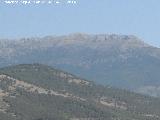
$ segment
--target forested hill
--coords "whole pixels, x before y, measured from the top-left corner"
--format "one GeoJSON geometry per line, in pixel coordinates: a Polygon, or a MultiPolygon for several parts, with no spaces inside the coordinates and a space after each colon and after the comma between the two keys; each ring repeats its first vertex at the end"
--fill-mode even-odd
{"type": "Polygon", "coordinates": [[[126,91],[126,90],[115,89],[107,86],[98,85],[93,82],[78,77],[65,71],[52,68],[52,67],[40,64],[21,64],[0,69],[0,120],[87,120],[149,120],[160,120],[160,99],[145,96],[126,91]]]}

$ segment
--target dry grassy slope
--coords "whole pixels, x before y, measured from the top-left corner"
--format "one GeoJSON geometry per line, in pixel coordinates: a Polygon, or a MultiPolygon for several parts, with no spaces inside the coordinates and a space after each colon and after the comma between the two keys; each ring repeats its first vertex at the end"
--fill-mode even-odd
{"type": "Polygon", "coordinates": [[[79,78],[73,75],[63,71],[51,68],[51,67],[39,64],[25,64],[21,65],[13,66],[1,69],[0,72],[0,115],[3,114],[3,120],[11,119],[22,120],[38,120],[40,119],[45,120],[47,119],[52,120],[52,119],[63,120],[85,118],[105,120],[108,119],[116,119],[125,120],[129,119],[144,120],[149,119],[156,120],[160,119],[159,109],[160,107],[160,100],[154,98],[148,97],[125,91],[97,85],[92,82],[79,78]]]}

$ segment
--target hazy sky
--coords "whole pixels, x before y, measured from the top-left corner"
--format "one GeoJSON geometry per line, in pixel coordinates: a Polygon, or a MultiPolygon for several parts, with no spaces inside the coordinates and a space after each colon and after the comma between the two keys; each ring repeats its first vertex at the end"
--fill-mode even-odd
{"type": "Polygon", "coordinates": [[[58,35],[71,33],[75,32],[92,33],[104,33],[127,34],[132,34],[137,36],[141,38],[145,41],[149,43],[153,44],[160,47],[160,0],[77,0],[78,4],[76,5],[8,5],[0,3],[0,38],[9,38],[26,37],[33,36],[58,35]]]}

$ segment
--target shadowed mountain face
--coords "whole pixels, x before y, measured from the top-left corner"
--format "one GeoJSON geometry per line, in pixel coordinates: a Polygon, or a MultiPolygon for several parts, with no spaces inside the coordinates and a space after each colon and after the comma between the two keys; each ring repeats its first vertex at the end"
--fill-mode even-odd
{"type": "Polygon", "coordinates": [[[154,98],[141,95],[130,92],[124,90],[116,89],[110,87],[106,87],[99,85],[94,84],[93,82],[89,81],[79,78],[72,74],[47,66],[40,64],[24,64],[20,65],[12,66],[0,69],[0,120],[160,120],[160,98],[154,98]]]}
{"type": "Polygon", "coordinates": [[[104,34],[100,35],[93,35],[83,34],[77,33],[79,34],[73,34],[66,36],[62,36],[52,37],[50,36],[42,38],[32,38],[16,40],[1,40],[0,43],[0,65],[1,67],[9,65],[25,63],[41,63],[57,67],[65,70],[87,79],[95,81],[95,82],[120,88],[130,89],[130,90],[155,96],[159,96],[160,86],[160,73],[159,75],[160,67],[160,49],[149,45],[134,36],[120,35],[108,35],[104,34]]]}

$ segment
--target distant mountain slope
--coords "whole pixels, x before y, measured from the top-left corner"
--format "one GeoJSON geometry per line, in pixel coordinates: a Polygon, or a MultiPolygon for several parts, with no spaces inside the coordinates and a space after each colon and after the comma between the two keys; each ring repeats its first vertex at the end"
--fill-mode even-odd
{"type": "Polygon", "coordinates": [[[55,66],[57,68],[63,69],[74,74],[78,76],[83,76],[84,78],[92,80],[98,83],[114,86],[115,87],[129,89],[138,92],[148,94],[154,96],[159,96],[160,80],[159,82],[160,74],[159,75],[160,67],[160,49],[149,45],[145,43],[137,37],[129,35],[110,35],[104,34],[94,35],[82,34],[78,33],[76,34],[72,34],[65,36],[56,36],[54,37],[50,36],[42,38],[29,38],[17,40],[5,40],[0,41],[0,65],[1,67],[9,65],[28,63],[38,63],[47,64],[51,66],[55,66]]]}
{"type": "Polygon", "coordinates": [[[63,71],[47,66],[40,64],[24,64],[20,65],[12,66],[0,69],[0,120],[79,120],[83,119],[96,120],[143,120],[160,120],[160,99],[156,98],[149,97],[121,90],[94,84],[94,83],[77,77],[73,75],[63,71]]]}

